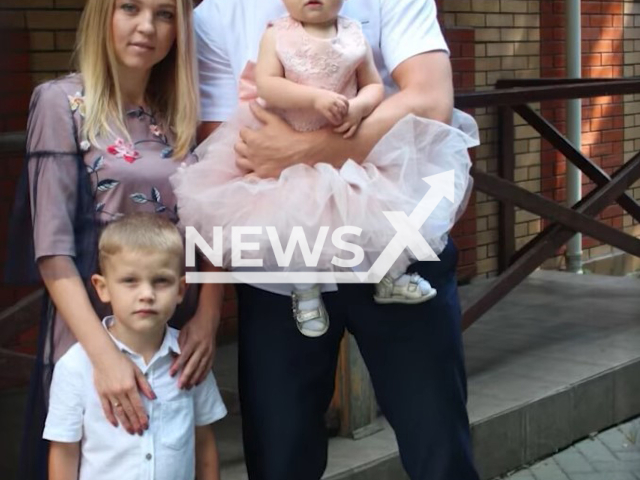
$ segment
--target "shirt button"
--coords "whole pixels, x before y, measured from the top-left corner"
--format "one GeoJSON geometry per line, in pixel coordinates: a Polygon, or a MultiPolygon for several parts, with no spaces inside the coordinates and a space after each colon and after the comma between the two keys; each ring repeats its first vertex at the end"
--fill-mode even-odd
{"type": "Polygon", "coordinates": [[[152,459],[152,455],[151,453],[147,453],[145,457],[147,460],[151,460],[152,459]]]}

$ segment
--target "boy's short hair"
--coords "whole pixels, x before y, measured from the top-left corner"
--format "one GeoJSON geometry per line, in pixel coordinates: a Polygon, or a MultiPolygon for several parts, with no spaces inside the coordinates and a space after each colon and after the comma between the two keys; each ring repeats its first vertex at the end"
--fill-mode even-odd
{"type": "Polygon", "coordinates": [[[98,246],[98,257],[100,269],[104,274],[106,259],[125,250],[163,252],[177,258],[179,262],[181,274],[184,270],[184,246],[181,233],[175,225],[162,215],[151,213],[132,213],[124,216],[108,224],[101,233],[98,246]]]}

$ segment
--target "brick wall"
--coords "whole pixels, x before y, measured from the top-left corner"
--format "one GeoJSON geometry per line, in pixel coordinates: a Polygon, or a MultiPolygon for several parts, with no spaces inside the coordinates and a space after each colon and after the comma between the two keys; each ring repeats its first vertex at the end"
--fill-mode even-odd
{"type": "MultiPolygon", "coordinates": [[[[622,76],[624,59],[623,46],[623,1],[582,1],[582,75],[587,78],[610,78],[622,76]]],[[[624,112],[622,96],[583,99],[582,152],[610,174],[623,164],[624,112]]],[[[541,15],[542,52],[543,58],[541,73],[543,77],[564,77],[566,61],[565,52],[565,1],[556,0],[543,3],[541,15]]],[[[558,201],[566,201],[565,180],[566,162],[562,156],[544,142],[541,161],[543,194],[558,201]]],[[[553,120],[561,132],[566,131],[564,102],[545,102],[543,112],[545,117],[553,120]]],[[[584,260],[612,253],[613,248],[583,236],[584,260]]],[[[600,221],[620,229],[623,225],[623,211],[618,205],[611,205],[600,216],[600,221]]],[[[595,185],[583,177],[583,194],[588,193],[595,185]]],[[[562,256],[547,264],[552,266],[561,265],[563,261],[562,256]]]]}
{"type": "MultiPolygon", "coordinates": [[[[31,81],[29,59],[29,34],[23,27],[9,28],[10,24],[4,23],[5,28],[0,28],[0,134],[8,132],[24,130],[26,123],[31,87],[31,81]]],[[[15,193],[15,188],[22,164],[22,152],[0,153],[0,216],[3,220],[0,224],[0,274],[4,270],[8,221],[15,193]]],[[[0,309],[13,304],[25,294],[25,290],[8,287],[0,288],[0,309]]],[[[4,22],[1,15],[0,22],[4,22]]],[[[10,17],[4,19],[6,23],[10,17]]]]}
{"type": "MultiPolygon", "coordinates": [[[[623,73],[624,77],[640,76],[640,3],[633,0],[624,0],[623,5],[623,73]]],[[[640,150],[640,95],[629,95],[624,97],[624,140],[623,144],[624,158],[626,161],[640,150]]],[[[623,215],[623,228],[627,232],[640,237],[640,225],[632,219],[631,215],[623,215]]],[[[640,200],[640,181],[633,186],[632,191],[635,198],[640,200]]]]}
{"type": "Polygon", "coordinates": [[[75,39],[75,33],[82,8],[84,7],[85,0],[3,0],[0,7],[0,26],[13,29],[21,29],[27,31],[29,41],[28,45],[30,68],[33,83],[36,84],[48,79],[67,73],[71,70],[71,55],[75,39]]]}
{"type": "MultiPolygon", "coordinates": [[[[492,90],[497,79],[530,78],[539,78],[540,58],[539,1],[515,0],[444,0],[440,9],[445,27],[468,28],[474,30],[475,40],[474,54],[475,58],[474,84],[477,90],[492,90]]],[[[476,195],[476,242],[477,274],[483,276],[494,275],[497,270],[497,247],[498,203],[479,191],[476,195]]],[[[518,118],[516,118],[516,164],[515,181],[532,191],[539,191],[541,143],[537,135],[518,118]]],[[[474,113],[480,128],[481,146],[474,150],[476,168],[493,173],[497,172],[497,120],[495,108],[478,108],[474,113]]],[[[526,212],[518,212],[516,230],[519,244],[540,230],[539,220],[526,212]]]]}
{"type": "MultiPolygon", "coordinates": [[[[474,90],[476,65],[475,52],[475,33],[472,28],[456,27],[449,27],[445,32],[451,55],[454,85],[457,91],[474,90]]],[[[476,196],[472,193],[467,209],[452,231],[452,236],[459,250],[458,277],[462,282],[477,276],[477,229],[476,196]]],[[[475,116],[475,110],[467,112],[475,116]]]]}
{"type": "MultiPolygon", "coordinates": [[[[440,5],[442,21],[448,27],[473,27],[475,34],[475,85],[478,90],[493,89],[497,79],[552,77],[564,76],[565,61],[564,0],[444,0],[440,5]]],[[[583,76],[588,77],[609,77],[640,75],[640,4],[632,0],[581,1],[583,12],[583,76]]],[[[583,152],[609,173],[619,167],[625,159],[640,149],[640,96],[627,98],[607,97],[585,100],[583,111],[583,152]]],[[[565,197],[564,183],[565,161],[541,141],[537,134],[516,115],[516,161],[515,182],[527,189],[563,201],[565,197]]],[[[477,234],[477,273],[482,276],[495,276],[497,269],[497,202],[478,192],[476,196],[477,234]]],[[[494,109],[476,109],[476,118],[481,129],[482,146],[476,149],[476,167],[492,173],[497,171],[497,117],[494,109]]],[[[539,217],[528,212],[516,210],[516,247],[520,248],[546,225],[539,217]]],[[[640,235],[639,227],[618,206],[610,206],[600,217],[606,223],[640,235]]],[[[547,103],[533,106],[564,131],[564,102],[547,103]]],[[[611,248],[584,237],[584,260],[612,253],[611,248]]],[[[564,259],[560,256],[547,264],[554,267],[562,266],[564,259]]],[[[594,186],[585,179],[583,189],[585,194],[594,186]]],[[[640,186],[632,191],[640,199],[640,186]]]]}

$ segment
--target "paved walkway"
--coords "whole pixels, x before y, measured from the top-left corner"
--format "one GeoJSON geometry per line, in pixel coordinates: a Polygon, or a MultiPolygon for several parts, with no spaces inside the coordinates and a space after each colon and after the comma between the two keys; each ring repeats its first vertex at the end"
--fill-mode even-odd
{"type": "Polygon", "coordinates": [[[606,431],[582,441],[571,447],[528,468],[503,477],[508,480],[640,480],[640,418],[606,431]]]}

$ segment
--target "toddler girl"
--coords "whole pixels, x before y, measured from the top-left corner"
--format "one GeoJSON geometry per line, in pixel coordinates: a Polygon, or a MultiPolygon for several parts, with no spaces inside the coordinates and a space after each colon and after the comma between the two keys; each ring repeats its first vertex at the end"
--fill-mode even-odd
{"type": "MultiPolygon", "coordinates": [[[[358,268],[365,271],[397,233],[383,212],[400,211],[410,215],[428,190],[423,178],[450,170],[454,173],[454,202],[442,199],[419,230],[437,255],[444,248],[447,234],[463,208],[470,185],[468,148],[477,144],[475,121],[458,111],[453,117],[457,128],[411,115],[404,118],[380,141],[361,165],[350,159],[340,169],[324,163],[312,165],[299,164],[285,169],[278,179],[260,179],[237,168],[234,147],[240,129],[247,126],[260,128],[249,109],[248,101],[258,98],[268,108],[278,113],[297,131],[311,131],[329,126],[347,139],[355,134],[360,124],[383,100],[384,88],[376,68],[371,50],[358,22],[338,15],[345,0],[283,0],[290,15],[273,22],[264,33],[256,66],[249,64],[243,73],[240,89],[241,104],[235,116],[217,130],[195,150],[201,161],[181,171],[172,178],[183,224],[195,227],[201,235],[211,240],[213,226],[223,226],[225,267],[231,264],[230,232],[234,226],[262,227],[263,234],[257,236],[264,268],[279,269],[265,226],[275,227],[280,239],[288,239],[294,228],[302,230],[312,244],[320,234],[331,240],[331,232],[342,226],[355,226],[362,230],[357,242],[365,252],[365,258],[358,268]]],[[[406,273],[406,269],[416,258],[405,250],[375,289],[374,300],[378,303],[421,303],[434,297],[437,291],[419,275],[406,273]]],[[[327,332],[329,320],[317,285],[294,285],[292,291],[293,312],[299,331],[312,338],[327,332]]],[[[321,271],[333,271],[332,259],[339,253],[332,241],[326,241],[315,266],[306,265],[302,253],[296,249],[286,270],[301,271],[311,268],[321,271]]]]}

